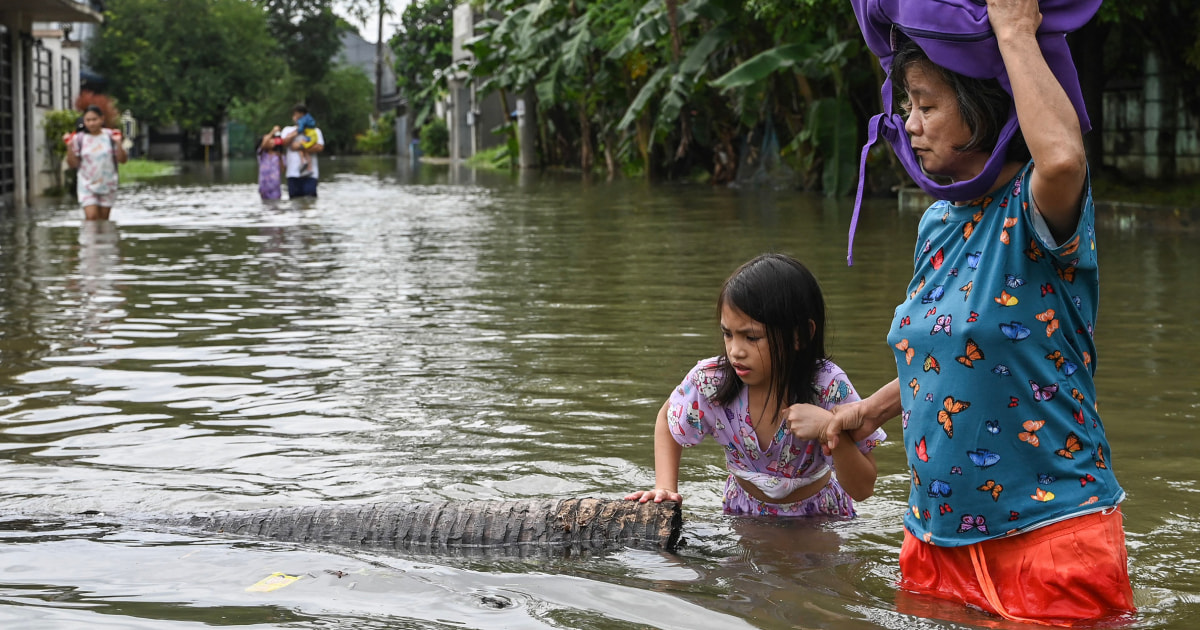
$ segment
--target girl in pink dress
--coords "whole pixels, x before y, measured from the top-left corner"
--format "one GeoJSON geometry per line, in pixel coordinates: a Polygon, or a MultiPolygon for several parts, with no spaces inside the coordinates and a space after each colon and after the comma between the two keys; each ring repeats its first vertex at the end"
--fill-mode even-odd
{"type": "Polygon", "coordinates": [[[659,412],[655,430],[655,489],[630,493],[624,498],[644,502],[683,501],[678,491],[678,474],[683,448],[697,445],[708,435],[724,446],[729,474],[725,483],[723,507],[728,514],[855,517],[854,501],[872,496],[877,473],[872,451],[886,436],[881,430],[858,442],[848,439],[827,455],[816,441],[795,439],[784,421],[789,406],[808,402],[830,409],[835,405],[860,399],[843,371],[828,358],[824,345],[825,306],[817,280],[801,263],[785,255],[765,254],[745,263],[726,281],[717,303],[724,346],[723,355],[700,361],[682,381],[659,412]]]}
{"type": "Polygon", "coordinates": [[[103,127],[104,119],[102,110],[97,105],[88,105],[83,117],[84,129],[72,135],[67,143],[68,147],[67,161],[69,166],[77,169],[77,197],[87,220],[108,220],[115,201],[118,184],[117,164],[127,162],[127,155],[122,145],[120,132],[103,127]]]}
{"type": "Polygon", "coordinates": [[[281,199],[282,170],[283,166],[282,149],[282,141],[280,137],[280,127],[275,126],[271,131],[263,136],[256,151],[258,166],[258,180],[260,196],[264,200],[277,200],[281,199]]]}

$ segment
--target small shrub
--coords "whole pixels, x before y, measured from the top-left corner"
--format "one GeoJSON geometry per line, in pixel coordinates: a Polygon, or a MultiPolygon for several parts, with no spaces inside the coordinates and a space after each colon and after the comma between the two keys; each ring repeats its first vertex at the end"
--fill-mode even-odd
{"type": "Polygon", "coordinates": [[[508,145],[499,145],[492,148],[479,151],[465,161],[465,165],[475,168],[480,168],[494,170],[509,170],[512,166],[510,149],[508,145]]]}
{"type": "Polygon", "coordinates": [[[443,119],[434,119],[431,123],[423,127],[420,134],[419,145],[422,154],[432,157],[448,157],[450,136],[448,127],[443,119]]]}
{"type": "Polygon", "coordinates": [[[391,112],[385,112],[374,127],[361,134],[356,134],[355,150],[361,153],[376,154],[390,154],[394,152],[395,146],[395,130],[394,125],[395,115],[391,112]]]}
{"type": "Polygon", "coordinates": [[[54,175],[54,185],[43,193],[52,196],[64,195],[69,190],[74,190],[74,175],[73,171],[67,173],[65,181],[61,165],[67,153],[67,146],[63,141],[63,136],[72,132],[76,129],[76,121],[79,116],[78,111],[68,110],[55,110],[45,114],[42,123],[47,151],[48,170],[54,175]]]}

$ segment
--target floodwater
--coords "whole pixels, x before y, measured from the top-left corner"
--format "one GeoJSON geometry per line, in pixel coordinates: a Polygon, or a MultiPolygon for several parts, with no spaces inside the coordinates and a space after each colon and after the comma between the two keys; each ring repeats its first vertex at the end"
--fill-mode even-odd
{"type": "MultiPolygon", "coordinates": [[[[907,475],[898,426],[877,453],[881,474],[876,496],[860,505],[861,518],[848,522],[786,522],[727,518],[720,513],[723,456],[713,443],[686,452],[681,473],[688,545],[675,554],[632,551],[582,558],[423,557],[155,531],[133,517],[329,503],[618,496],[653,484],[652,425],[659,405],[695,361],[719,351],[713,303],[721,281],[737,264],[768,249],[796,254],[817,271],[830,302],[830,349],[861,390],[872,391],[895,375],[885,329],[909,275],[917,215],[884,201],[870,203],[857,239],[855,268],[844,264],[849,203],[785,192],[579,181],[575,176],[496,175],[426,165],[413,170],[385,161],[324,160],[319,201],[262,203],[248,162],[204,169],[124,188],[112,222],[84,224],[74,203],[48,201],[0,218],[0,627],[7,628],[631,628],[910,628],[1017,627],[978,612],[896,591],[907,475]],[[275,591],[247,590],[276,571],[301,578],[275,591]]],[[[1111,463],[1129,494],[1124,507],[1138,615],[1126,628],[1186,628],[1200,615],[1199,376],[1200,251],[1194,234],[1149,232],[1125,223],[1099,226],[1102,272],[1098,389],[1112,444],[1111,463]]]]}

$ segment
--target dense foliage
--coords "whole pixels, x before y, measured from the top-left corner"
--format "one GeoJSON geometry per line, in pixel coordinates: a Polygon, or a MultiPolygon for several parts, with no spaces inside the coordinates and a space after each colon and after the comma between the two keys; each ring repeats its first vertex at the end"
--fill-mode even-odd
{"type": "MultiPolygon", "coordinates": [[[[480,93],[499,91],[506,109],[517,96],[536,101],[539,154],[544,164],[553,165],[670,177],[706,177],[713,182],[775,180],[779,177],[830,194],[844,194],[853,188],[864,119],[878,110],[882,72],[865,47],[847,0],[474,0],[476,37],[468,45],[475,58],[464,68],[480,93]]],[[[1188,0],[1106,2],[1100,19],[1079,40],[1090,44],[1087,52],[1076,52],[1076,60],[1091,67],[1080,78],[1097,92],[1110,77],[1141,74],[1146,49],[1154,50],[1171,76],[1200,78],[1199,8],[1188,0]]],[[[1200,82],[1188,78],[1176,85],[1192,103],[1200,82]]],[[[869,158],[891,160],[883,148],[869,158]]],[[[1098,114],[1098,101],[1089,108],[1098,114]]]]}
{"type": "MultiPolygon", "coordinates": [[[[187,133],[232,119],[245,124],[255,138],[275,125],[289,125],[292,105],[306,102],[325,135],[328,152],[347,152],[355,150],[355,138],[370,127],[374,92],[370,79],[360,69],[333,64],[341,48],[340,36],[352,27],[334,14],[335,4],[360,16],[379,8],[372,0],[113,0],[106,4],[106,21],[88,54],[91,64],[108,79],[109,90],[139,119],[157,125],[176,123],[187,133]]],[[[184,143],[196,141],[193,132],[184,143]]]]}
{"type": "Polygon", "coordinates": [[[186,131],[194,131],[203,126],[220,124],[234,98],[254,98],[262,94],[281,69],[277,43],[270,35],[263,13],[256,5],[238,0],[177,0],[168,3],[157,0],[110,0],[106,5],[104,29],[94,41],[88,55],[89,62],[107,78],[112,94],[139,119],[161,123],[176,122],[186,131]]]}
{"type": "Polygon", "coordinates": [[[269,31],[278,43],[283,58],[292,74],[303,77],[312,82],[320,82],[332,67],[333,60],[341,48],[340,35],[347,27],[334,13],[329,0],[256,0],[265,12],[269,31]]]}
{"type": "Polygon", "coordinates": [[[774,177],[773,170],[794,170],[806,186],[844,194],[852,184],[857,140],[853,115],[854,95],[860,95],[859,108],[873,107],[870,94],[877,91],[848,3],[829,0],[571,0],[487,0],[476,5],[481,15],[500,16],[476,23],[477,37],[469,46],[475,57],[468,70],[479,90],[536,95],[541,155],[547,163],[573,165],[588,171],[602,162],[606,171],[684,177],[702,173],[719,183],[741,176],[774,177]],[[771,147],[780,147],[786,164],[770,166],[771,147]]]}
{"type": "Polygon", "coordinates": [[[434,112],[434,105],[444,89],[443,71],[451,64],[453,0],[412,0],[401,14],[400,29],[388,42],[394,53],[398,89],[407,100],[414,115],[414,127],[424,126],[434,112]]]}
{"type": "Polygon", "coordinates": [[[297,103],[306,103],[326,141],[326,151],[333,153],[348,153],[356,150],[356,137],[369,129],[374,91],[370,78],[358,67],[340,65],[332,67],[321,81],[314,82],[305,77],[287,72],[271,81],[271,89],[255,99],[235,102],[230,111],[230,117],[246,125],[252,137],[260,137],[276,125],[282,127],[291,124],[291,109],[297,103]]]}

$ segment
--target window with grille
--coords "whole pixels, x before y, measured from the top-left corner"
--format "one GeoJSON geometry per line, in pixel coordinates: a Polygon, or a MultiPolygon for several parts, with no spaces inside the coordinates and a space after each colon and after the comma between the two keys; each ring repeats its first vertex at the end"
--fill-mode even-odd
{"type": "Polygon", "coordinates": [[[72,66],[72,60],[64,55],[60,60],[61,100],[60,108],[64,110],[73,109],[73,102],[74,96],[72,92],[72,81],[73,77],[72,66]]]}
{"type": "Polygon", "coordinates": [[[52,52],[46,48],[34,47],[34,88],[36,105],[42,107],[52,107],[52,89],[53,83],[52,78],[52,52]]]}

